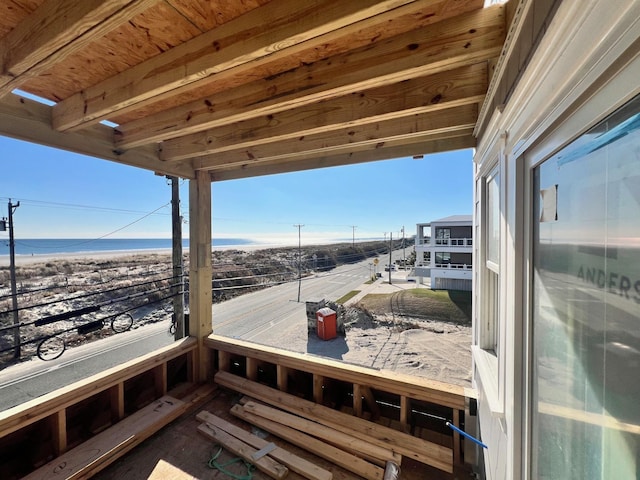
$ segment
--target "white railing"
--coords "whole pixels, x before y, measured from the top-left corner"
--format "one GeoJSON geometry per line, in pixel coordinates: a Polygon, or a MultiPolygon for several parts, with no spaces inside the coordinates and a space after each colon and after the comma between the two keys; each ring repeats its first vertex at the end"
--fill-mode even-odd
{"type": "Polygon", "coordinates": [[[434,244],[438,246],[473,246],[472,238],[450,238],[442,239],[436,238],[434,244]]]}
{"type": "Polygon", "coordinates": [[[436,263],[434,268],[445,269],[459,269],[470,270],[472,269],[472,265],[464,264],[459,264],[443,263],[445,264],[440,263],[436,263]]]}

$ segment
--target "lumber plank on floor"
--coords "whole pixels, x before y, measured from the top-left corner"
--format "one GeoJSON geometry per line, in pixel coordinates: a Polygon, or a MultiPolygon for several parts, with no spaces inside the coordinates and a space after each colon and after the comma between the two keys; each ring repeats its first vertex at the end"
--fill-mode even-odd
{"type": "Polygon", "coordinates": [[[289,469],[268,456],[264,456],[255,461],[252,456],[258,450],[217,427],[207,424],[202,424],[198,427],[198,431],[234,454],[242,458],[249,463],[253,464],[261,471],[275,479],[283,479],[288,475],[289,469]]]}
{"type": "Polygon", "coordinates": [[[398,462],[398,456],[393,453],[391,449],[378,446],[321,424],[276,409],[256,402],[248,401],[244,406],[245,410],[262,417],[306,433],[329,443],[339,448],[359,456],[363,456],[369,460],[382,466],[386,464],[387,461],[398,462]]]}
{"type": "MultiPolygon", "coordinates": [[[[288,467],[291,470],[301,475],[310,480],[330,480],[334,477],[331,472],[320,467],[284,449],[278,447],[270,452],[269,456],[288,467]]],[[[202,411],[195,417],[201,421],[219,428],[257,449],[262,449],[271,443],[249,432],[248,432],[207,411],[202,411]]]]}
{"type": "Polygon", "coordinates": [[[351,435],[381,446],[389,447],[398,453],[449,473],[453,473],[453,453],[451,449],[381,425],[353,416],[329,408],[226,372],[218,372],[215,377],[215,383],[252,397],[269,404],[351,435]]]}
{"type": "Polygon", "coordinates": [[[46,464],[24,478],[28,480],[48,480],[52,478],[60,478],[73,479],[88,478],[131,449],[160,429],[184,413],[186,406],[185,402],[169,396],[163,396],[140,410],[46,464]]]}
{"type": "Polygon", "coordinates": [[[169,479],[174,480],[197,480],[197,478],[185,472],[169,463],[164,460],[160,459],[153,470],[147,480],[165,480],[169,479]]]}
{"type": "Polygon", "coordinates": [[[235,405],[231,410],[232,414],[281,438],[310,452],[328,460],[337,465],[370,480],[382,480],[384,473],[383,469],[364,460],[358,457],[296,430],[253,414],[247,411],[240,405],[235,405]]]}

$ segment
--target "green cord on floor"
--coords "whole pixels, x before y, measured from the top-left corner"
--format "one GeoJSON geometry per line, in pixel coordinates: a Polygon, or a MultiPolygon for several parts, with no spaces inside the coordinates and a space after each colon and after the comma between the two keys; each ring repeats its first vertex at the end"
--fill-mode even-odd
{"type": "Polygon", "coordinates": [[[212,455],[212,458],[208,462],[209,468],[216,469],[234,479],[239,480],[252,480],[252,474],[255,469],[255,466],[241,458],[235,458],[226,463],[222,464],[218,463],[217,460],[224,448],[220,446],[218,452],[212,455]],[[237,462],[243,462],[247,470],[247,474],[243,476],[244,475],[238,475],[228,471],[224,468],[237,462]]]}

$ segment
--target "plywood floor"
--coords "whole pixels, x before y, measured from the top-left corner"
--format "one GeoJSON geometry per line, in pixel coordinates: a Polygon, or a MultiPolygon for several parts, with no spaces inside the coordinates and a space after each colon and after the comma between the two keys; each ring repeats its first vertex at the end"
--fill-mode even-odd
{"type": "MultiPolygon", "coordinates": [[[[212,442],[197,432],[197,428],[200,423],[195,417],[200,410],[206,410],[251,432],[252,427],[231,415],[228,410],[242,397],[234,392],[218,388],[212,399],[201,407],[177,420],[168,426],[94,477],[101,480],[113,479],[142,480],[148,478],[161,459],[193,477],[200,479],[229,479],[227,475],[208,467],[208,461],[219,448],[212,442]]],[[[401,468],[401,480],[440,480],[469,479],[469,472],[461,472],[454,475],[448,475],[438,470],[404,458],[401,468]]],[[[329,462],[264,432],[258,432],[268,440],[332,472],[334,480],[360,479],[360,477],[334,465],[329,462]]],[[[231,460],[236,456],[224,450],[218,460],[222,463],[231,460]]],[[[232,465],[228,469],[236,474],[246,474],[246,470],[239,465],[232,465]]],[[[262,472],[254,471],[253,478],[258,480],[271,478],[262,472]]],[[[294,472],[289,472],[287,479],[297,480],[304,478],[294,472]]]]}

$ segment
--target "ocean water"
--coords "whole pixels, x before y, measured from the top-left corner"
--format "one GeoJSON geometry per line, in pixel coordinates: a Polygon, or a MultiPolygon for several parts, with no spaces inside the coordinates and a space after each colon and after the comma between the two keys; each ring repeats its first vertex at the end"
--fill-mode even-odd
{"type": "MultiPolygon", "coordinates": [[[[65,253],[74,253],[116,251],[143,250],[172,249],[172,239],[103,239],[15,239],[15,255],[45,255],[65,253]]],[[[225,238],[223,239],[213,239],[212,246],[217,247],[256,245],[258,243],[248,239],[236,238],[225,238]]],[[[9,243],[8,238],[1,238],[0,243],[0,256],[9,254],[9,243]]],[[[189,239],[183,239],[183,249],[187,249],[189,245],[189,239]]]]}

